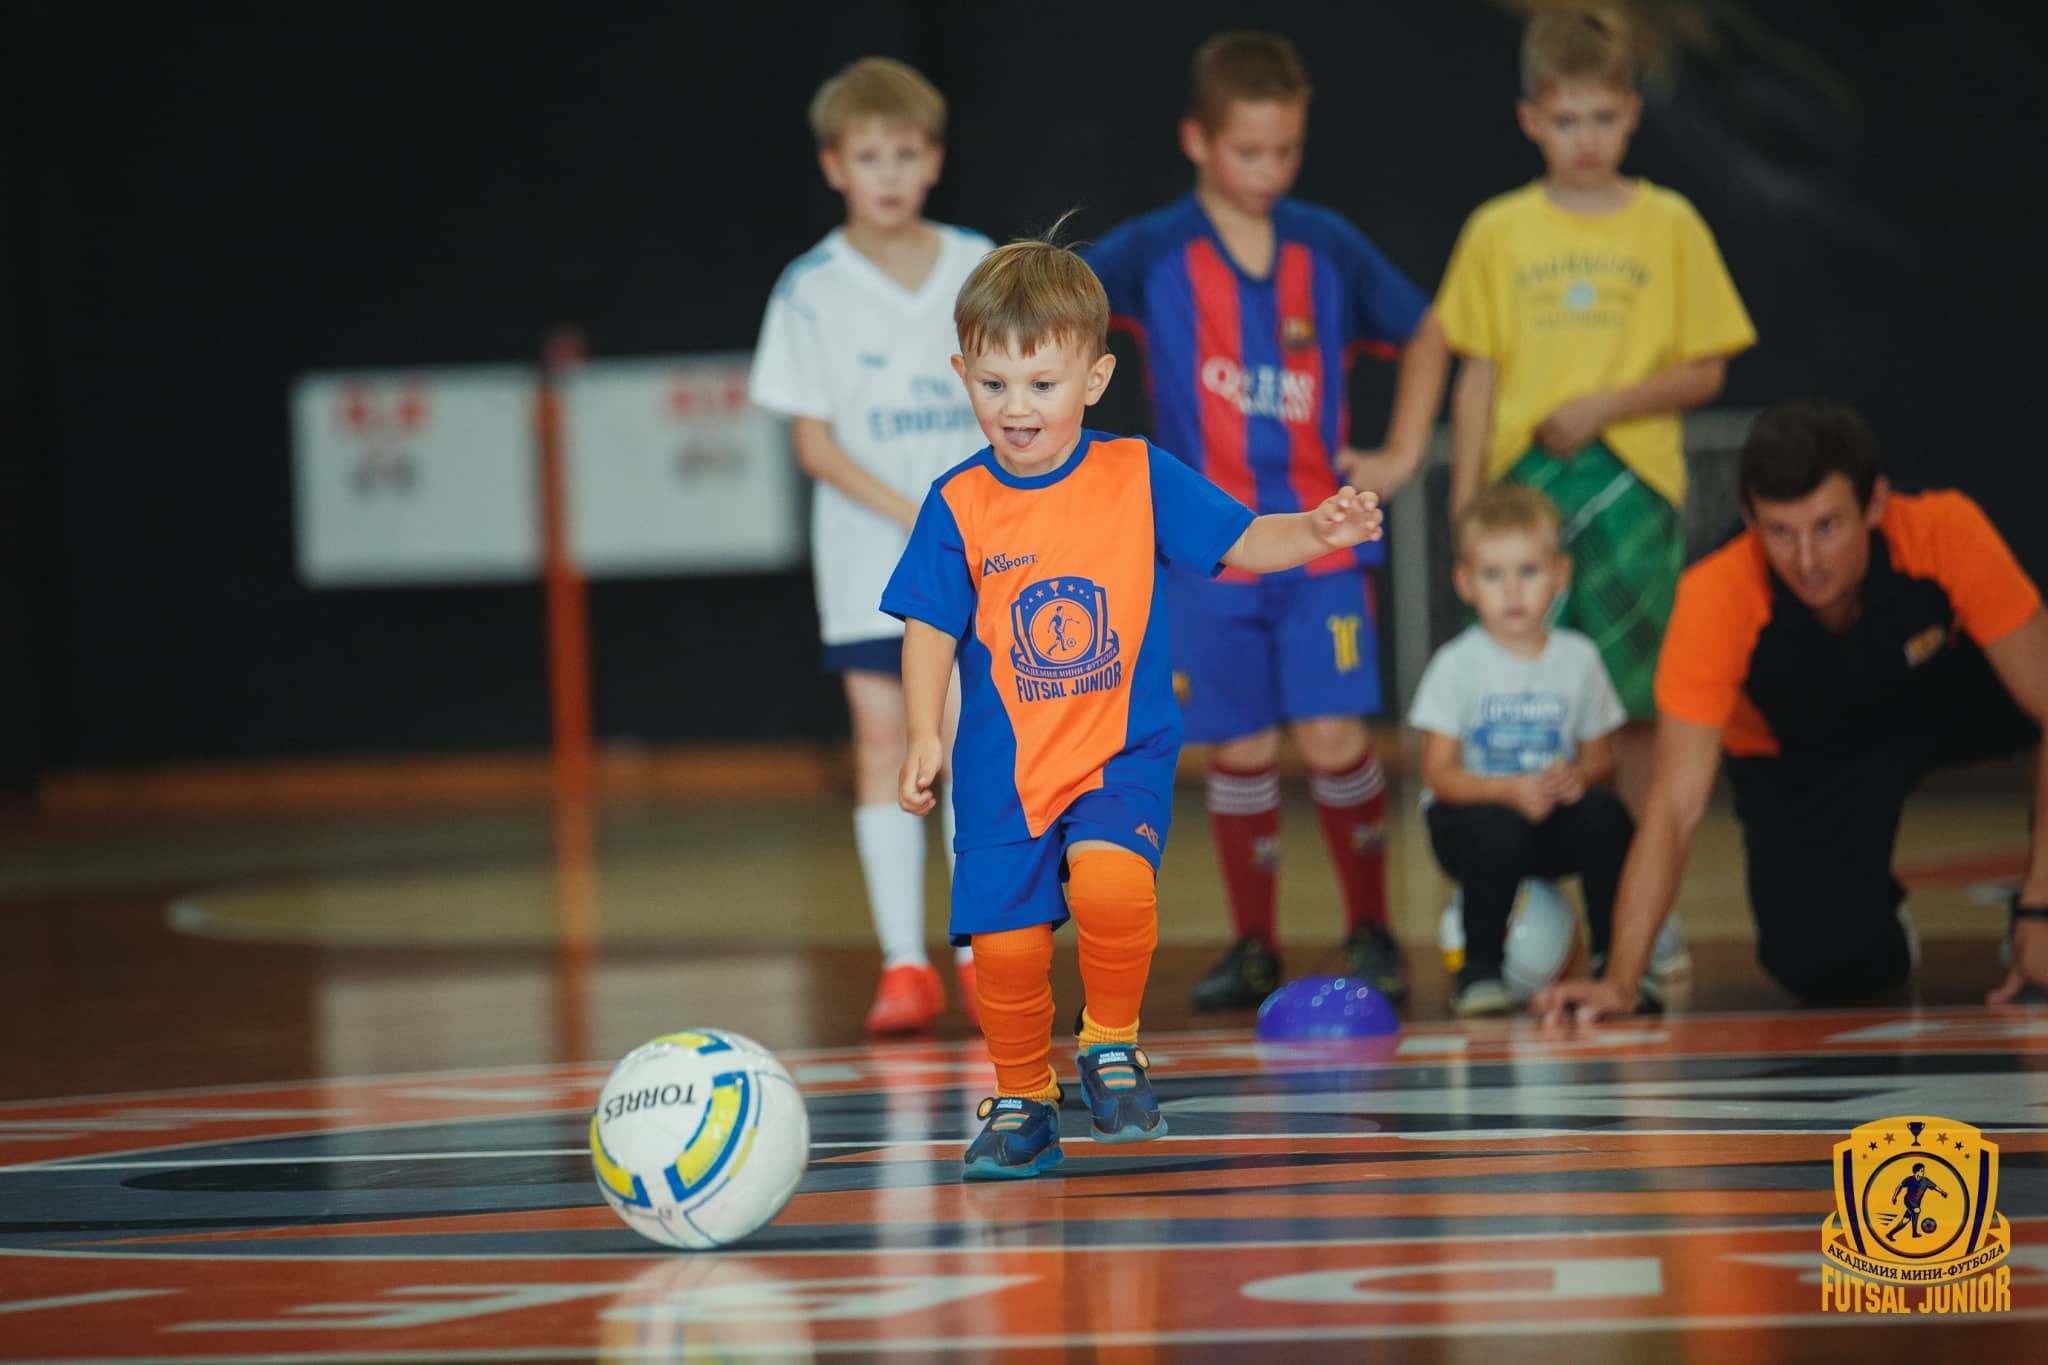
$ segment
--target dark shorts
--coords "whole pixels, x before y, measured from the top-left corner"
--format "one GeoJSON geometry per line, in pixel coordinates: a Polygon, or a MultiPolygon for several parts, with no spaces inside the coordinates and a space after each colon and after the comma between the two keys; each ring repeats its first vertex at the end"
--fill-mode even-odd
{"type": "Polygon", "coordinates": [[[1361,568],[1320,575],[1236,583],[1177,573],[1168,584],[1176,690],[1181,699],[1187,743],[1218,743],[1265,731],[1281,723],[1330,716],[1361,716],[1376,713],[1382,706],[1372,585],[1361,568]]]}
{"type": "MultiPolygon", "coordinates": [[[[1892,868],[1894,848],[1905,802],[1926,776],[1939,769],[2017,754],[2041,742],[2039,729],[2009,696],[1979,648],[1965,639],[1926,666],[1935,673],[1922,710],[1874,728],[1854,752],[1801,752],[1729,759],[1727,767],[1744,844],[1748,896],[1757,928],[1759,961],[1772,976],[1808,1004],[1840,1005],[1866,1002],[1900,986],[1909,974],[1909,949],[1894,913],[1906,894],[1892,868]]],[[[2021,839],[2029,825],[2025,803],[2015,800],[2009,833],[2021,839]]]]}
{"type": "Polygon", "coordinates": [[[1141,855],[1157,871],[1171,821],[1171,795],[1129,786],[1103,787],[1076,798],[1043,834],[1034,840],[958,850],[953,873],[949,931],[953,946],[967,946],[974,934],[1007,931],[1044,923],[1057,927],[1070,917],[1064,892],[1066,850],[1076,841],[1105,841],[1141,855]]]}
{"type": "Polygon", "coordinates": [[[833,673],[868,672],[900,677],[903,642],[900,636],[875,638],[823,646],[820,655],[820,670],[833,673]]]}

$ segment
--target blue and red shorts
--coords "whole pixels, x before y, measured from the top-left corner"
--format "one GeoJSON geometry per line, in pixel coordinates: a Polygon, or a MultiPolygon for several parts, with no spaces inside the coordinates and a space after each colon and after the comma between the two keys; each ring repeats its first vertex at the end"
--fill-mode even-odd
{"type": "Polygon", "coordinates": [[[1176,573],[1168,588],[1175,685],[1181,701],[1187,743],[1218,743],[1261,732],[1284,722],[1331,716],[1363,716],[1378,712],[1382,703],[1372,583],[1361,567],[1322,575],[1270,577],[1246,584],[1176,573]]]}

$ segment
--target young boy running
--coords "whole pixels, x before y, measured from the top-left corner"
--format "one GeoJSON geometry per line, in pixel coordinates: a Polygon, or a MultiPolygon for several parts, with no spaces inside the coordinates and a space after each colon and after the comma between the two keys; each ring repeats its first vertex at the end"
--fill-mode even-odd
{"type": "MultiPolygon", "coordinates": [[[[1085,255],[1106,286],[1113,312],[1143,343],[1155,421],[1162,441],[1224,491],[1264,514],[1314,508],[1344,481],[1385,496],[1419,465],[1442,393],[1448,354],[1422,294],[1339,214],[1285,197],[1300,168],[1310,86],[1292,45],[1274,34],[1229,31],[1197,51],[1180,145],[1196,170],[1192,194],[1115,229],[1085,255]],[[1346,445],[1348,365],[1360,349],[1402,359],[1385,450],[1367,453],[1346,445]]],[[[1311,770],[1310,787],[1345,902],[1347,969],[1398,1000],[1407,990],[1399,952],[1388,930],[1384,846],[1385,780],[1362,717],[1381,708],[1373,594],[1366,570],[1385,561],[1378,545],[1323,554],[1303,568],[1262,580],[1245,573],[1175,572],[1168,590],[1189,741],[1212,745],[1206,796],[1236,943],[1193,991],[1197,1010],[1256,1006],[1281,980],[1274,933],[1279,812],[1278,754],[1283,723],[1311,770]]]]}
{"type": "Polygon", "coordinates": [[[902,665],[909,734],[898,799],[914,815],[930,810],[945,750],[940,728],[948,680],[957,659],[963,697],[955,754],[958,841],[950,927],[956,944],[972,943],[983,1032],[997,1076],[996,1094],[980,1106],[985,1128],[965,1152],[966,1179],[1030,1177],[1061,1162],[1057,1108],[1062,1092],[1050,1060],[1055,1004],[1048,977],[1057,925],[1076,920],[1085,1002],[1076,1021],[1079,1075],[1099,1141],[1143,1141],[1166,1133],[1137,1040],[1142,999],[1157,938],[1155,874],[1167,837],[1181,726],[1168,665],[1163,562],[1206,576],[1227,565],[1249,573],[1277,572],[1379,536],[1377,499],[1342,488],[1307,512],[1260,517],[1143,438],[1119,438],[1083,429],[1085,410],[1101,398],[1115,365],[1106,348],[1108,299],[1081,257],[1048,241],[1020,241],[994,251],[971,274],[955,307],[961,353],[953,359],[989,445],[933,484],[881,606],[906,621],[902,665]]]}
{"type": "MultiPolygon", "coordinates": [[[[945,1006],[945,990],[927,955],[924,937],[925,827],[895,804],[895,777],[903,755],[904,703],[900,679],[901,625],[875,606],[930,480],[973,448],[974,418],[950,372],[952,303],[962,280],[992,244],[979,234],[924,221],[921,207],[941,168],[946,104],[924,77],[898,61],[866,57],[825,82],[809,111],[825,178],[845,199],[847,220],[785,270],[769,301],[752,372],[751,397],[758,406],[793,417],[797,458],[813,480],[812,555],[825,669],[842,674],[851,715],[855,764],[855,834],[883,968],[865,1026],[877,1034],[913,1032],[930,1027],[945,1006]]],[[[963,1007],[973,1017],[972,959],[958,957],[963,1007]]]]}

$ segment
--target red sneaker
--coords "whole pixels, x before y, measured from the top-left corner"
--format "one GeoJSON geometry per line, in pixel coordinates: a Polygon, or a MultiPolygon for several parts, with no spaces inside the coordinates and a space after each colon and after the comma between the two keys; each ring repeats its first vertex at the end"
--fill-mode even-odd
{"type": "Polygon", "coordinates": [[[900,965],[883,973],[865,1023],[868,1032],[882,1034],[911,1033],[929,1030],[946,1005],[943,985],[935,968],[927,963],[900,965]]]}
{"type": "Polygon", "coordinates": [[[976,992],[976,968],[972,958],[956,960],[956,978],[958,985],[962,1010],[973,1027],[979,1028],[978,1000],[976,992]]]}

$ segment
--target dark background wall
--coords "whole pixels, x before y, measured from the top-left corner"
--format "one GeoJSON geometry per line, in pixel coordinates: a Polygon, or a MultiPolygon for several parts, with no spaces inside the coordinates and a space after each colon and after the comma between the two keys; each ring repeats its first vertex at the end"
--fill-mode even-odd
{"type": "MultiPolygon", "coordinates": [[[[838,203],[817,177],[803,110],[817,82],[855,55],[884,51],[923,67],[953,101],[950,163],[929,212],[1004,237],[1038,229],[1075,204],[1084,235],[1184,191],[1190,175],[1173,142],[1189,53],[1215,28],[1253,23],[1294,37],[1318,81],[1302,195],[1346,211],[1426,288],[1433,288],[1465,213],[1539,169],[1513,123],[1516,21],[1482,0],[1330,5],[975,5],[902,0],[857,6],[563,5],[279,7],[237,15],[65,21],[13,58],[37,101],[12,136],[0,353],[13,435],[0,477],[2,786],[20,791],[51,769],[212,759],[529,747],[547,734],[539,588],[308,590],[295,580],[286,391],[304,369],[530,360],[550,326],[579,323],[602,355],[749,348],[778,270],[837,221],[838,203]]],[[[2048,571],[2036,389],[2048,288],[2035,241],[2044,216],[2041,10],[2025,3],[1721,5],[1662,3],[1690,36],[1652,100],[1629,167],[1690,195],[1715,230],[1764,341],[1732,368],[1728,404],[1826,391],[1868,411],[1901,485],[1957,484],[1981,498],[2037,577],[2048,571]]],[[[832,682],[816,673],[807,575],[601,582],[591,597],[599,731],[652,742],[840,734],[845,720],[832,682]]],[[[1129,370],[1102,424],[1142,426],[1139,386],[1129,370]]]]}

